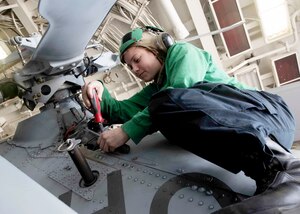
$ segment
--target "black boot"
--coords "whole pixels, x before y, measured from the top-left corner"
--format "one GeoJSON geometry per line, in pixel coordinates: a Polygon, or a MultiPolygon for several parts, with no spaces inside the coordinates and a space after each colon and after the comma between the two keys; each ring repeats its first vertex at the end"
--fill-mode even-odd
{"type": "MultiPolygon", "coordinates": [[[[265,152],[272,152],[273,157],[266,155],[260,163],[264,168],[262,172],[257,171],[257,165],[254,166],[255,170],[249,170],[249,166],[245,170],[245,174],[256,180],[257,188],[255,195],[241,202],[228,206],[213,213],[222,214],[236,214],[234,213],[244,214],[248,213],[265,214],[285,213],[292,214],[300,214],[300,159],[295,158],[292,154],[287,151],[278,144],[268,139],[265,150],[265,152]]],[[[258,163],[258,159],[262,160],[262,157],[257,158],[256,154],[251,156],[252,161],[252,165],[258,163]]]]}

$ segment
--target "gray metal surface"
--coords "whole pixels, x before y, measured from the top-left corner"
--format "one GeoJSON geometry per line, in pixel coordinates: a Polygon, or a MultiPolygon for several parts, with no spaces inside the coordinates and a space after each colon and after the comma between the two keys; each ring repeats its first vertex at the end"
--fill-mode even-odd
{"type": "Polygon", "coordinates": [[[80,174],[71,159],[66,159],[63,163],[57,162],[57,165],[54,166],[54,170],[53,171],[49,173],[49,177],[71,190],[75,193],[79,195],[83,198],[87,200],[92,200],[94,195],[97,188],[101,188],[101,186],[99,187],[100,186],[102,181],[106,179],[107,175],[108,174],[115,170],[114,169],[106,166],[104,165],[96,164],[95,162],[89,161],[88,160],[89,165],[93,171],[95,171],[99,172],[98,178],[96,182],[96,183],[89,187],[81,187],[80,183],[82,179],[80,174]]]}
{"type": "MultiPolygon", "coordinates": [[[[252,195],[255,189],[254,182],[241,174],[235,175],[217,166],[171,144],[158,132],[144,138],[138,146],[129,141],[132,151],[128,154],[103,154],[99,150],[93,151],[88,149],[82,145],[80,149],[87,159],[91,169],[99,172],[98,180],[92,186],[86,187],[80,186],[81,177],[76,167],[67,152],[57,152],[58,142],[53,142],[51,146],[43,147],[43,141],[34,141],[37,146],[33,148],[28,148],[24,145],[5,143],[0,144],[0,154],[42,186],[52,195],[63,201],[78,213],[128,213],[132,214],[161,213],[210,213],[220,208],[226,204],[233,203],[237,198],[236,192],[246,195],[252,195]]],[[[31,128],[32,133],[40,129],[32,123],[31,128]]],[[[49,130],[46,122],[42,128],[49,130]]],[[[36,120],[28,120],[27,124],[36,120]]],[[[31,147],[33,143],[27,140],[31,147]]],[[[48,135],[44,135],[45,140],[48,135]]],[[[2,182],[1,186],[6,185],[2,182]]]]}
{"type": "Polygon", "coordinates": [[[36,182],[26,175],[1,156],[0,157],[0,171],[2,172],[0,178],[1,187],[0,202],[0,213],[11,213],[15,214],[19,213],[28,214],[38,214],[43,213],[48,214],[59,213],[63,213],[67,214],[76,213],[74,210],[64,204],[42,187],[36,182]]]}
{"type": "Polygon", "coordinates": [[[36,115],[27,120],[22,121],[19,123],[14,136],[14,140],[11,143],[19,146],[23,146],[27,148],[40,148],[42,149],[47,147],[53,145],[53,142],[57,142],[60,138],[59,134],[60,134],[59,128],[60,126],[58,121],[60,121],[57,113],[55,109],[51,109],[41,114],[36,115]]]}

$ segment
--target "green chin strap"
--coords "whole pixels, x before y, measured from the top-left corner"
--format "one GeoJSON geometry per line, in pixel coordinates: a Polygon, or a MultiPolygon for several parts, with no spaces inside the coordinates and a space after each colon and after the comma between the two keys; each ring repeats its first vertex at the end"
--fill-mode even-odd
{"type": "Polygon", "coordinates": [[[122,43],[119,49],[121,55],[134,43],[142,39],[143,30],[141,28],[137,28],[133,30],[125,35],[122,40],[122,43]]]}

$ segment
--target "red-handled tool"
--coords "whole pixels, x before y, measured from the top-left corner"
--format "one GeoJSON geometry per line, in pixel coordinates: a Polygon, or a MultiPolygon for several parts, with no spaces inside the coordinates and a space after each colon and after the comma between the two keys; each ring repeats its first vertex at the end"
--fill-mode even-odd
{"type": "MultiPolygon", "coordinates": [[[[101,124],[105,121],[101,113],[101,107],[99,99],[97,95],[96,89],[94,87],[93,92],[93,96],[91,100],[91,105],[94,116],[94,123],[93,121],[94,126],[93,129],[94,131],[102,133],[104,131],[103,124],[101,124]]],[[[126,144],[123,144],[123,145],[115,149],[115,151],[120,153],[127,154],[130,152],[130,146],[126,144]]]]}
{"type": "Polygon", "coordinates": [[[101,111],[101,107],[100,102],[97,95],[96,89],[94,87],[93,92],[93,96],[91,100],[91,104],[94,116],[94,119],[96,123],[102,123],[104,122],[104,118],[102,116],[101,111]]]}

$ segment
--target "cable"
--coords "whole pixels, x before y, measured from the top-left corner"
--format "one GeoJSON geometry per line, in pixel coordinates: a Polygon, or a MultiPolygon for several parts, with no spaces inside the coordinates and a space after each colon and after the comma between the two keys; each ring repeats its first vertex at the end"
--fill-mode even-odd
{"type": "Polygon", "coordinates": [[[22,37],[23,36],[24,36],[20,29],[19,28],[16,22],[14,13],[11,9],[11,14],[12,20],[16,29],[22,37]]]}
{"type": "MultiPolygon", "coordinates": [[[[104,53],[104,50],[105,48],[104,48],[104,44],[102,44],[102,42],[100,42],[100,44],[98,44],[102,46],[102,48],[101,51],[99,55],[100,55],[95,58],[95,59],[92,59],[92,62],[96,61],[97,59],[102,56],[102,54],[104,53]]],[[[104,42],[103,43],[104,43],[104,42]]]]}
{"type": "Polygon", "coordinates": [[[90,66],[91,65],[91,61],[89,57],[85,57],[84,60],[86,59],[88,61],[87,66],[85,62],[84,65],[85,63],[85,69],[78,74],[77,75],[75,74],[73,75],[77,78],[81,75],[86,71],[87,71],[87,70],[90,66]]]}

